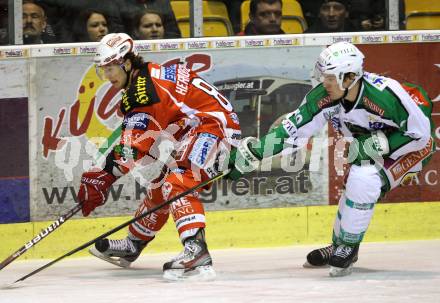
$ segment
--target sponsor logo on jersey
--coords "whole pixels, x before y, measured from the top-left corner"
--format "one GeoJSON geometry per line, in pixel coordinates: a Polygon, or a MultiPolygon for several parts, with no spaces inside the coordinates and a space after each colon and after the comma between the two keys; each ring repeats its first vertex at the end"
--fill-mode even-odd
{"type": "Polygon", "coordinates": [[[382,116],[384,115],[384,109],[383,109],[378,105],[365,96],[363,98],[363,102],[365,106],[366,107],[372,111],[382,116]]]}
{"type": "Polygon", "coordinates": [[[177,74],[177,80],[176,87],[175,91],[179,94],[185,96],[188,90],[188,86],[190,78],[190,70],[183,65],[184,64],[179,64],[177,74]]]}
{"type": "Polygon", "coordinates": [[[428,143],[422,150],[409,153],[405,155],[394,163],[389,169],[395,181],[399,180],[403,176],[409,172],[412,168],[430,155],[432,151],[432,147],[433,141],[431,137],[428,143]]]}
{"type": "MultiPolygon", "coordinates": [[[[191,204],[186,197],[181,197],[183,198],[179,199],[171,204],[171,208],[173,217],[176,221],[176,227],[177,227],[183,223],[185,222],[178,222],[177,219],[179,219],[189,214],[193,214],[194,210],[191,204]]],[[[192,218],[195,219],[195,218],[196,217],[192,218]]]]}
{"type": "Polygon", "coordinates": [[[327,105],[332,103],[333,102],[330,97],[331,96],[327,96],[325,97],[320,100],[319,100],[317,104],[320,109],[321,109],[327,106],[327,105]]]}
{"type": "Polygon", "coordinates": [[[135,88],[136,86],[136,91],[134,95],[136,99],[136,102],[143,105],[147,104],[149,101],[149,96],[147,95],[146,86],[147,81],[146,77],[140,76],[138,76],[136,81],[135,88]]]}
{"type": "Polygon", "coordinates": [[[176,65],[173,65],[169,67],[161,67],[161,74],[160,78],[164,80],[170,81],[174,83],[176,82],[176,65]]]}
{"type": "Polygon", "coordinates": [[[294,138],[298,137],[297,136],[297,128],[294,124],[290,119],[285,119],[281,121],[283,122],[282,123],[283,127],[289,136],[289,137],[294,138]]]}
{"type": "Polygon", "coordinates": [[[207,160],[210,153],[213,149],[217,141],[217,137],[211,134],[207,133],[202,133],[197,139],[193,146],[192,150],[188,158],[194,164],[201,168],[205,166],[207,160]]]}
{"type": "Polygon", "coordinates": [[[124,129],[134,129],[143,130],[147,129],[149,122],[148,115],[145,113],[128,113],[124,118],[122,125],[124,129]]]}

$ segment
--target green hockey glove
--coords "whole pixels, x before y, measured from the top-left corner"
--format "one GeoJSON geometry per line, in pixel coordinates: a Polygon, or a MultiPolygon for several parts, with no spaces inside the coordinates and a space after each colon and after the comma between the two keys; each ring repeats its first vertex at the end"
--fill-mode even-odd
{"type": "Polygon", "coordinates": [[[389,154],[390,150],[388,140],[386,136],[382,131],[378,130],[379,131],[373,131],[372,133],[358,136],[350,145],[349,159],[353,161],[353,164],[360,165],[362,164],[362,161],[370,161],[370,163],[383,162],[383,157],[389,154]]]}
{"type": "Polygon", "coordinates": [[[230,171],[226,178],[233,180],[239,179],[243,174],[251,172],[257,169],[261,160],[261,159],[257,157],[255,152],[252,151],[251,144],[258,143],[258,139],[251,137],[247,137],[242,140],[237,148],[233,148],[231,151],[228,164],[230,171]]]}

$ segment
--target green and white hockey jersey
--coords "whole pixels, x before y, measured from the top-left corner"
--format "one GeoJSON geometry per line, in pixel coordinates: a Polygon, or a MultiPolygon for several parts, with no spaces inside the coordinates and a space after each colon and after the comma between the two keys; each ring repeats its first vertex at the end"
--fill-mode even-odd
{"type": "Polygon", "coordinates": [[[403,86],[393,79],[370,73],[365,72],[361,80],[360,90],[352,108],[346,110],[339,100],[331,100],[322,84],[315,87],[306,95],[300,107],[285,118],[281,125],[261,139],[259,146],[252,146],[258,157],[265,157],[279,153],[288,144],[298,148],[306,144],[309,138],[320,131],[329,120],[334,129],[342,133],[348,140],[363,135],[370,134],[374,131],[382,130],[388,139],[390,151],[386,156],[394,160],[405,154],[422,149],[427,145],[431,138],[434,127],[431,118],[432,104],[426,93],[422,88],[408,84],[403,86]]]}

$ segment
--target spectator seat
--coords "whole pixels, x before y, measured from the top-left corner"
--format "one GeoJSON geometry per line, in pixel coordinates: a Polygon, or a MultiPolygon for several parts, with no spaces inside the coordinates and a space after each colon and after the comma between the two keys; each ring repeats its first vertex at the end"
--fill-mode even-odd
{"type": "Polygon", "coordinates": [[[438,29],[440,29],[440,0],[405,0],[405,13],[406,29],[409,30],[438,29]]]}
{"type": "MultiPolygon", "coordinates": [[[[206,37],[215,37],[230,36],[234,34],[232,26],[228,16],[227,9],[224,3],[220,1],[203,1],[203,35],[206,37]]],[[[179,0],[172,0],[171,3],[180,30],[184,39],[190,37],[190,6],[189,1],[179,0]]]]}

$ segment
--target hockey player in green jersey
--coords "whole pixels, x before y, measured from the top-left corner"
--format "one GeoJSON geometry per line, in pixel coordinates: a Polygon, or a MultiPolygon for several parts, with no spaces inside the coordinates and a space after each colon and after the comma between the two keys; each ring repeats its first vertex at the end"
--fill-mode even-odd
{"type": "Polygon", "coordinates": [[[305,266],[330,266],[330,276],[342,276],[352,273],[352,264],[358,260],[358,250],[373,214],[375,203],[387,192],[407,181],[424,167],[435,150],[433,135],[433,123],[431,119],[432,103],[424,90],[420,87],[412,85],[403,85],[392,79],[363,71],[364,56],[356,46],[346,42],[340,42],[332,45],[321,52],[315,67],[315,77],[320,83],[309,92],[298,109],[288,115],[278,127],[259,139],[249,137],[243,139],[237,149],[232,151],[229,162],[229,178],[236,179],[245,173],[257,169],[262,159],[279,153],[287,147],[298,149],[305,145],[310,137],[317,133],[328,122],[350,142],[349,157],[352,161],[345,184],[345,190],[340,199],[338,209],[333,228],[332,242],[330,246],[314,250],[308,254],[305,266]]]}

